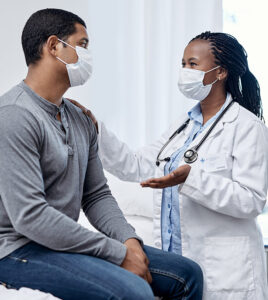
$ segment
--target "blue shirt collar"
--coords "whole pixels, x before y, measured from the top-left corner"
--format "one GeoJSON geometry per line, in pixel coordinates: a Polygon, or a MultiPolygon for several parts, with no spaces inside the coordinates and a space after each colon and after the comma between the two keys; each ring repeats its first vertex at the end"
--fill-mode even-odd
{"type": "Polygon", "coordinates": [[[201,124],[203,124],[203,117],[202,115],[200,102],[198,102],[198,104],[193,107],[188,113],[188,115],[190,119],[191,120],[195,121],[201,124]]]}
{"type": "MultiPolygon", "coordinates": [[[[188,113],[189,118],[194,121],[202,125],[203,123],[203,117],[202,115],[200,102],[198,102],[188,113]]],[[[214,120],[224,109],[227,106],[228,102],[227,100],[229,95],[227,95],[226,100],[222,107],[221,108],[216,114],[216,115],[211,118],[212,119],[214,120]]],[[[210,119],[207,123],[209,123],[210,119]]]]}

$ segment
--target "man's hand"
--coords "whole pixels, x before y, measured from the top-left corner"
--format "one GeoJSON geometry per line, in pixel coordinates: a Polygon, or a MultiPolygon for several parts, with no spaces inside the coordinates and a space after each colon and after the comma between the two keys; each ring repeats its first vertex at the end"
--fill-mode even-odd
{"type": "Polygon", "coordinates": [[[142,248],[138,240],[134,239],[128,239],[124,244],[127,248],[127,253],[125,258],[121,266],[123,268],[141,277],[145,280],[150,284],[152,282],[152,278],[148,268],[149,262],[149,261],[142,248]]]}
{"type": "Polygon", "coordinates": [[[190,172],[191,168],[190,166],[186,164],[176,169],[176,170],[169,174],[165,176],[158,178],[153,178],[140,183],[142,187],[159,188],[164,188],[177,185],[184,182],[188,176],[189,172],[190,172]]]}
{"type": "Polygon", "coordinates": [[[98,123],[93,113],[85,107],[78,102],[74,100],[67,98],[68,100],[76,106],[80,108],[83,112],[86,115],[90,117],[94,124],[96,128],[98,134],[98,123]]]}

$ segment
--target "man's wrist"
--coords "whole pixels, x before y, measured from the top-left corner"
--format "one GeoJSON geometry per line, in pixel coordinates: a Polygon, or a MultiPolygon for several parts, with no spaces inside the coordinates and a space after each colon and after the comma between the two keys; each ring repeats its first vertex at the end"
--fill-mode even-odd
{"type": "Polygon", "coordinates": [[[125,245],[128,247],[138,246],[142,247],[141,243],[142,242],[135,238],[130,238],[128,239],[124,242],[124,246],[125,245]]]}

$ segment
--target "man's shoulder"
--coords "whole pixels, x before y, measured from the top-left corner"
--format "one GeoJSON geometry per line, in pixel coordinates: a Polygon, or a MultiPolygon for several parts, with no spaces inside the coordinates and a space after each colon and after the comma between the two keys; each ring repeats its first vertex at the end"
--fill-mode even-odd
{"type": "Polygon", "coordinates": [[[2,95],[0,97],[0,108],[5,106],[8,105],[16,105],[18,101],[18,100],[22,95],[24,91],[23,90],[20,86],[19,84],[13,87],[8,91],[2,95]]]}
{"type": "Polygon", "coordinates": [[[0,110],[1,110],[6,107],[13,107],[15,111],[20,109],[19,108],[22,110],[31,112],[32,111],[34,115],[34,107],[35,107],[34,103],[31,98],[25,91],[23,88],[22,83],[20,83],[11,88],[11,89],[2,95],[0,97],[0,110]]]}
{"type": "Polygon", "coordinates": [[[34,102],[31,98],[25,91],[23,88],[21,83],[20,83],[11,88],[11,89],[2,95],[0,97],[0,111],[4,114],[8,114],[12,116],[12,119],[16,119],[16,115],[27,117],[31,119],[33,119],[32,118],[37,120],[37,111],[36,106],[34,102]]]}
{"type": "Polygon", "coordinates": [[[12,131],[16,129],[18,131],[23,130],[23,128],[37,128],[40,130],[39,122],[36,116],[32,110],[28,107],[24,105],[27,96],[25,92],[22,87],[18,84],[12,88],[0,97],[0,119],[1,129],[3,126],[8,130],[12,131]]]}

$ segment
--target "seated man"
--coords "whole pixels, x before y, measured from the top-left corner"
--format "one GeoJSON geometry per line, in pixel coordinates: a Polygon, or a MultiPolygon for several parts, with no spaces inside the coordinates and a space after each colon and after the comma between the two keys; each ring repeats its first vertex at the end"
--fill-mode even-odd
{"type": "Polygon", "coordinates": [[[91,62],[88,50],[88,37],[84,21],[72,13],[57,9],[45,9],[34,13],[27,22],[22,33],[22,44],[28,68],[27,78],[0,98],[0,270],[0,282],[14,288],[27,287],[50,293],[62,299],[147,299],[153,299],[153,294],[169,299],[201,299],[203,281],[201,269],[196,263],[184,257],[145,246],[132,228],[126,221],[108,187],[97,152],[97,136],[95,127],[90,119],[71,103],[61,97],[69,87],[83,84],[91,75],[91,62]],[[100,232],[92,232],[77,223],[81,206],[88,219],[100,232]]]}

